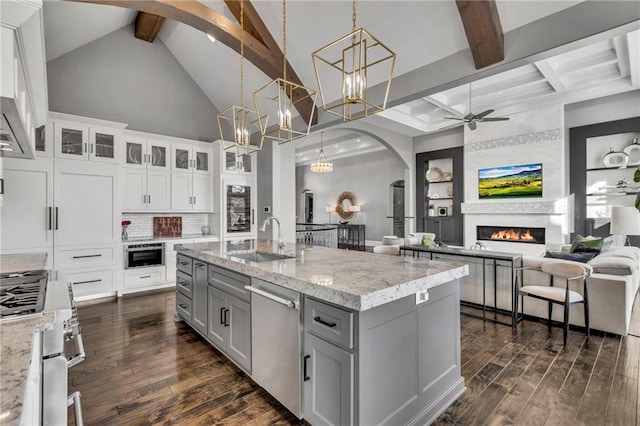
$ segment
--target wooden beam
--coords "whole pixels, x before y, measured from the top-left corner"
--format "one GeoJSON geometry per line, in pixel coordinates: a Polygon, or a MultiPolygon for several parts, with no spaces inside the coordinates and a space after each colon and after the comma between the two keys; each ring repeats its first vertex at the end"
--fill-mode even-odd
{"type": "Polygon", "coordinates": [[[165,20],[165,17],[160,16],[144,12],[138,12],[135,23],[135,37],[142,40],[152,43],[158,34],[165,20]]]}
{"type": "MultiPolygon", "coordinates": [[[[241,28],[233,22],[220,13],[195,0],[67,0],[77,2],[108,5],[123,7],[165,17],[191,26],[207,34],[211,34],[218,41],[240,53],[241,28]]],[[[269,77],[275,79],[283,76],[283,55],[270,49],[259,40],[245,30],[244,39],[244,53],[246,58],[269,77]]],[[[296,107],[302,118],[308,123],[310,119],[312,124],[317,124],[317,114],[311,115],[314,106],[311,99],[295,103],[296,107]]],[[[297,84],[303,85],[299,78],[289,66],[287,70],[288,80],[297,84]]],[[[301,98],[303,93],[294,93],[294,100],[301,98]]],[[[249,1],[245,0],[245,7],[249,1]]]]}
{"type": "Polygon", "coordinates": [[[456,0],[456,2],[474,61],[477,70],[504,60],[504,36],[495,0],[456,0]]]}
{"type": "MultiPolygon", "coordinates": [[[[257,12],[251,1],[244,1],[244,29],[269,49],[275,52],[280,52],[280,47],[277,43],[257,12]]],[[[239,24],[240,22],[240,14],[241,6],[239,0],[225,0],[225,3],[239,24]]]]}

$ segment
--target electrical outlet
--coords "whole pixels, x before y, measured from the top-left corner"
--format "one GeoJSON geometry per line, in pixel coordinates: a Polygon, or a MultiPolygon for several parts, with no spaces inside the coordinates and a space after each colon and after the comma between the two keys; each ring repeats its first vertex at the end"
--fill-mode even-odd
{"type": "Polygon", "coordinates": [[[425,302],[429,300],[429,295],[427,290],[423,290],[416,293],[416,305],[425,302]]]}

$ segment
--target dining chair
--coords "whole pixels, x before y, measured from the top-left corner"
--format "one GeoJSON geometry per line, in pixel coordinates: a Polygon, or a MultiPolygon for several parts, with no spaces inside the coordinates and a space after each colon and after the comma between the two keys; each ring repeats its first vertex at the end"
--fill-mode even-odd
{"type": "MultiPolygon", "coordinates": [[[[548,313],[549,327],[551,327],[552,321],[553,305],[558,304],[564,306],[563,327],[563,343],[566,347],[569,324],[570,305],[584,303],[584,320],[587,338],[590,334],[589,321],[589,312],[587,282],[586,278],[589,273],[588,267],[576,262],[563,260],[552,260],[544,262],[540,266],[540,270],[549,276],[549,284],[532,285],[528,284],[521,286],[518,293],[522,296],[527,296],[548,302],[548,313]],[[576,282],[578,285],[571,286],[571,282],[576,282]]],[[[524,298],[522,298],[522,312],[524,312],[524,298]]]]}

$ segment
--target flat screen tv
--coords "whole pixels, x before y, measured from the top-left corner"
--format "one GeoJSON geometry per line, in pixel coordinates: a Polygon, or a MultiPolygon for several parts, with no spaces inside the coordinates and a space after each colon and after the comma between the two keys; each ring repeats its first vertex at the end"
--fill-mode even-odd
{"type": "Polygon", "coordinates": [[[510,198],[542,197],[542,163],[529,164],[512,166],[479,169],[479,199],[510,198]]]}

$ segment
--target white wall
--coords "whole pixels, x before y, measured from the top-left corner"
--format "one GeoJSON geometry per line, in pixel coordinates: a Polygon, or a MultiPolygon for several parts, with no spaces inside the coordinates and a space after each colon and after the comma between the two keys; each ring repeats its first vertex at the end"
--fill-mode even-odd
{"type": "Polygon", "coordinates": [[[565,125],[567,130],[574,127],[578,127],[598,123],[613,121],[640,116],[640,90],[637,90],[587,101],[571,104],[565,106],[565,125]]]}
{"type": "Polygon", "coordinates": [[[47,63],[49,110],[125,123],[129,129],[197,140],[212,141],[220,137],[216,121],[217,110],[158,37],[151,43],[134,38],[134,26],[126,26],[66,54],[47,63]]]}
{"type": "MultiPolygon", "coordinates": [[[[329,223],[329,214],[324,211],[327,206],[336,204],[338,196],[345,191],[353,192],[359,205],[362,205],[362,213],[358,214],[357,223],[366,223],[366,240],[371,241],[381,241],[383,235],[389,235],[392,231],[392,220],[385,217],[391,213],[391,206],[390,185],[395,181],[404,179],[404,168],[394,155],[387,150],[357,156],[340,159],[333,161],[334,169],[332,173],[323,174],[311,173],[308,165],[296,167],[296,185],[295,196],[299,221],[302,221],[303,215],[301,203],[303,190],[308,189],[312,191],[314,196],[314,223],[329,223]]],[[[339,217],[334,212],[332,222],[337,223],[339,217]]],[[[353,217],[349,223],[356,223],[353,217]]]]}
{"type": "Polygon", "coordinates": [[[414,163],[415,161],[415,154],[419,153],[451,148],[462,146],[464,143],[464,131],[462,126],[461,126],[433,134],[416,137],[413,139],[414,153],[414,163]]]}
{"type": "MultiPolygon", "coordinates": [[[[272,191],[273,201],[272,214],[279,219],[282,228],[281,230],[282,236],[286,238],[287,244],[296,242],[296,197],[297,189],[296,185],[295,146],[294,142],[280,145],[273,141],[272,172],[272,180],[273,184],[272,191]]],[[[274,225],[272,239],[277,240],[277,233],[274,225]]]]}

